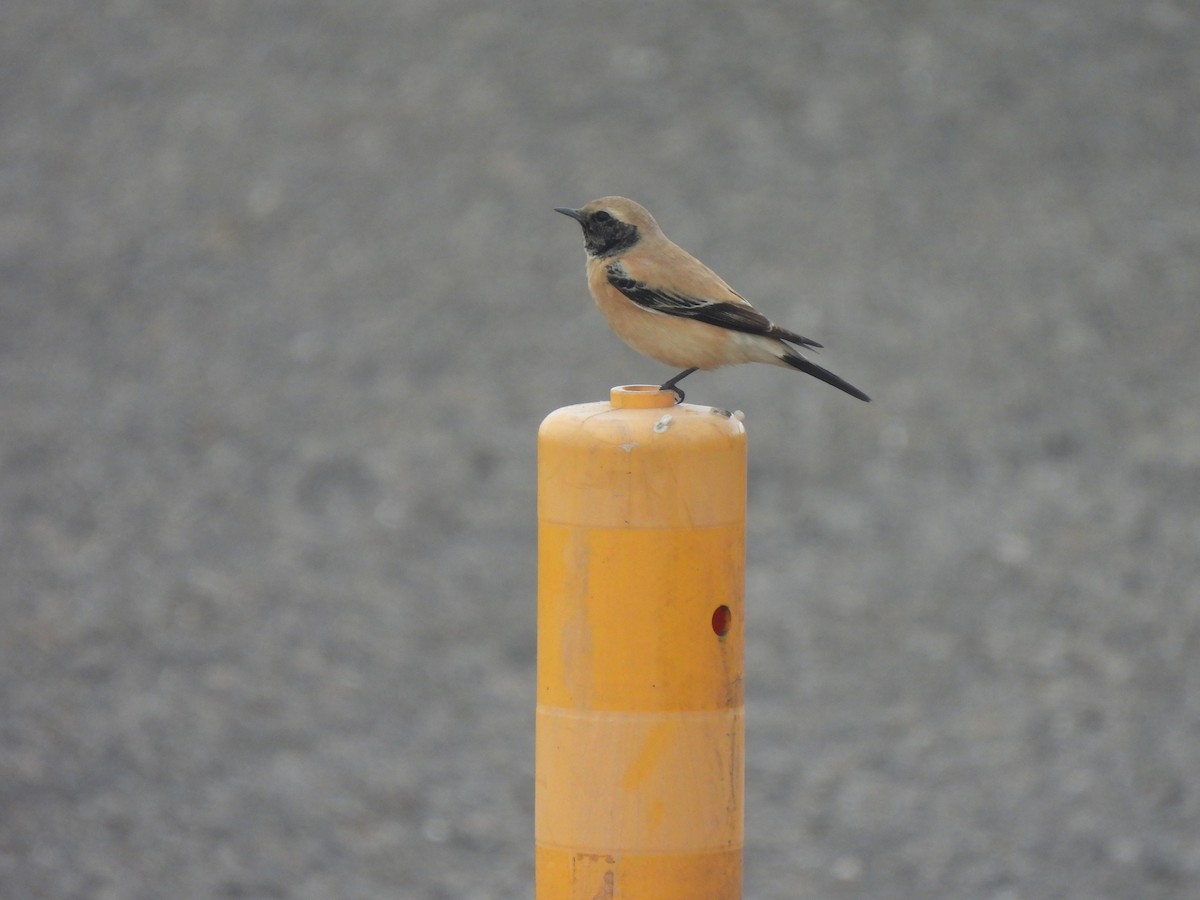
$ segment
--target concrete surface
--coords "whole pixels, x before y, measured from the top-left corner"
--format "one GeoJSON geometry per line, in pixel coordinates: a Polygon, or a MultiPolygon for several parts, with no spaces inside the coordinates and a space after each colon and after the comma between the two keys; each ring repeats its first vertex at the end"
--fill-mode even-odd
{"type": "Polygon", "coordinates": [[[585,296],[579,230],[550,209],[620,192],[649,205],[667,231],[775,318],[827,344],[821,361],[876,396],[868,406],[785,370],[756,367],[692,376],[689,400],[745,410],[751,445],[747,898],[1180,898],[1200,896],[1200,12],[1185,0],[584,4],[546,2],[43,0],[0,7],[0,896],[7,898],[513,898],[530,896],[534,647],[534,433],[549,410],[669,373],[618,344],[585,296]]]}

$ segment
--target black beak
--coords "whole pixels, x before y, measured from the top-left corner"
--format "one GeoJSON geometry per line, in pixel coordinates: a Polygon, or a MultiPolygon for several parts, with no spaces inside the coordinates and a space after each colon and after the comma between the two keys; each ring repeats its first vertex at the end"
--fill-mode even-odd
{"type": "Polygon", "coordinates": [[[554,211],[575,219],[582,225],[585,220],[585,215],[580,209],[566,208],[555,208],[554,211]]]}

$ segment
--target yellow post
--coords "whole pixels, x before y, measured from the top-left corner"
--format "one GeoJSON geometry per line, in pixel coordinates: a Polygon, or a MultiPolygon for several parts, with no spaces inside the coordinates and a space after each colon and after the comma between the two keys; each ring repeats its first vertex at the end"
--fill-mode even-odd
{"type": "Polygon", "coordinates": [[[744,781],[743,616],[746,479],[746,435],[739,420],[712,408],[676,403],[673,393],[637,385],[613,388],[610,401],[576,405],[552,412],[540,427],[538,477],[539,543],[535,834],[536,900],[736,900],[741,897],[744,781]]]}

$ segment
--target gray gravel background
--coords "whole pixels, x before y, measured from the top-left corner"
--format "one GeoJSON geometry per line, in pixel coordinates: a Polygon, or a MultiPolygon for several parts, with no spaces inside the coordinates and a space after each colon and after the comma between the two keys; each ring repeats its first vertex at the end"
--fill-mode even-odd
{"type": "Polygon", "coordinates": [[[629,194],[771,316],[828,344],[821,360],[877,398],[862,405],[814,381],[762,366],[693,376],[689,400],[745,410],[751,445],[747,898],[1179,898],[1200,896],[1200,12],[1185,0],[576,4],[555,1],[39,2],[0,5],[0,893],[7,898],[517,898],[531,895],[536,425],[551,409],[669,374],[613,338],[585,295],[579,229],[550,210],[608,193],[629,194]]]}

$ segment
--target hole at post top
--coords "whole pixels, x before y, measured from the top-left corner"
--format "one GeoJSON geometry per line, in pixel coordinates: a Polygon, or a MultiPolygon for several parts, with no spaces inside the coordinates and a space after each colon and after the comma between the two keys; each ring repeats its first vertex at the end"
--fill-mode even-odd
{"type": "Polygon", "coordinates": [[[722,604],[713,611],[711,622],[713,631],[718,636],[723,637],[727,634],[731,626],[732,620],[732,614],[730,608],[726,605],[722,604]]]}
{"type": "Polygon", "coordinates": [[[676,404],[676,397],[673,391],[662,391],[658,386],[650,385],[625,385],[612,388],[610,392],[610,403],[615,408],[636,409],[659,408],[673,408],[676,404]]]}

